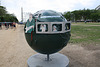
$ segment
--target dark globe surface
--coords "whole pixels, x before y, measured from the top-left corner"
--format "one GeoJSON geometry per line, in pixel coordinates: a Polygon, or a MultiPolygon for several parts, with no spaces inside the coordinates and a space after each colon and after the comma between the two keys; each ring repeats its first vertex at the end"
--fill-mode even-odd
{"type": "MultiPolygon", "coordinates": [[[[37,52],[44,54],[50,54],[55,53],[59,51],[66,46],[70,38],[70,31],[61,33],[48,34],[50,33],[46,34],[47,33],[43,34],[45,33],[36,33],[36,23],[40,22],[44,22],[45,21],[49,23],[48,18],[35,18],[35,20],[37,20],[35,23],[34,29],[35,30],[30,33],[25,33],[25,37],[27,42],[28,42],[29,46],[37,52]]],[[[56,21],[59,20],[58,18],[60,18],[60,22],[62,21],[63,23],[63,19],[61,19],[63,17],[59,17],[58,16],[57,20],[53,18],[49,18],[50,22],[50,23],[54,22],[58,22],[56,21]],[[51,21],[52,20],[54,21],[51,21]]],[[[25,23],[24,31],[25,31],[26,25],[25,23]]],[[[47,14],[43,13],[42,16],[44,14],[45,15],[47,14]]]]}
{"type": "Polygon", "coordinates": [[[68,32],[69,33],[55,34],[36,34],[34,31],[33,35],[33,39],[31,41],[31,34],[27,34],[26,32],[25,36],[27,41],[30,47],[36,51],[43,54],[51,54],[59,51],[64,47],[66,46],[70,38],[70,33],[68,32]]]}

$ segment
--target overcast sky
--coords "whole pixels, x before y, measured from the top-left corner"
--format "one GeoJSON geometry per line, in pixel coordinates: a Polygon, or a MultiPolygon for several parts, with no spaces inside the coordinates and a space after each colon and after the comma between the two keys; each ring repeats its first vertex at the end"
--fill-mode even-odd
{"type": "Polygon", "coordinates": [[[84,9],[95,9],[99,4],[100,6],[100,0],[1,0],[1,5],[6,7],[7,11],[10,13],[16,14],[15,15],[19,20],[20,22],[21,18],[21,7],[23,7],[23,12],[27,12],[34,13],[37,11],[42,10],[54,10],[58,12],[62,12],[62,13],[66,11],[72,11],[82,9],[86,8],[84,9]]]}

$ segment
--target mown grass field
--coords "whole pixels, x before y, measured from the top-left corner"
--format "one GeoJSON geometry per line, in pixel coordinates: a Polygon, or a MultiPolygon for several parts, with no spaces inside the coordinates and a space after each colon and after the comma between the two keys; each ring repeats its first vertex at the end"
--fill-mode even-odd
{"type": "Polygon", "coordinates": [[[100,25],[100,22],[97,23],[93,22],[95,23],[88,22],[90,23],[86,22],[88,23],[81,22],[77,22],[79,23],[71,23],[73,24],[84,25],[100,25]]]}
{"type": "Polygon", "coordinates": [[[71,28],[71,38],[69,42],[70,43],[78,44],[85,45],[90,45],[88,44],[96,45],[100,45],[100,23],[85,23],[87,24],[83,23],[72,23],[71,28]]]}

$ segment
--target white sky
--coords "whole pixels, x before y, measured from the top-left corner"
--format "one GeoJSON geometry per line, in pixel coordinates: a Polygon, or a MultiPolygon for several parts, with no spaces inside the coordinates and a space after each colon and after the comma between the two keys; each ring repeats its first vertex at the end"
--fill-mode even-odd
{"type": "Polygon", "coordinates": [[[1,5],[6,7],[7,11],[10,13],[16,14],[15,15],[18,19],[20,22],[21,18],[21,7],[23,7],[23,12],[28,12],[35,13],[36,11],[43,10],[54,10],[58,12],[63,12],[61,13],[68,11],[72,11],[82,9],[86,8],[84,9],[95,9],[99,4],[100,6],[100,0],[1,0],[1,5]]]}

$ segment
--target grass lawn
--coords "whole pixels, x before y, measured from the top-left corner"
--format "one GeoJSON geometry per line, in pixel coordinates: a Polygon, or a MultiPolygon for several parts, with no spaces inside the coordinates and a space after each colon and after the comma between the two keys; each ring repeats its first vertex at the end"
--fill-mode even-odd
{"type": "Polygon", "coordinates": [[[87,23],[89,22],[85,23],[83,22],[79,22],[77,23],[71,23],[73,24],[84,25],[100,25],[100,22],[96,23],[95,22],[93,23],[87,23]]]}
{"type": "Polygon", "coordinates": [[[83,45],[89,45],[87,44],[98,45],[99,44],[100,46],[100,23],[85,23],[87,24],[83,23],[72,23],[71,28],[71,38],[69,42],[70,43],[78,44],[76,43],[80,44],[79,43],[83,45]],[[94,26],[93,27],[93,25],[94,25],[94,26]],[[97,25],[98,25],[98,26],[97,27],[97,25]]]}

